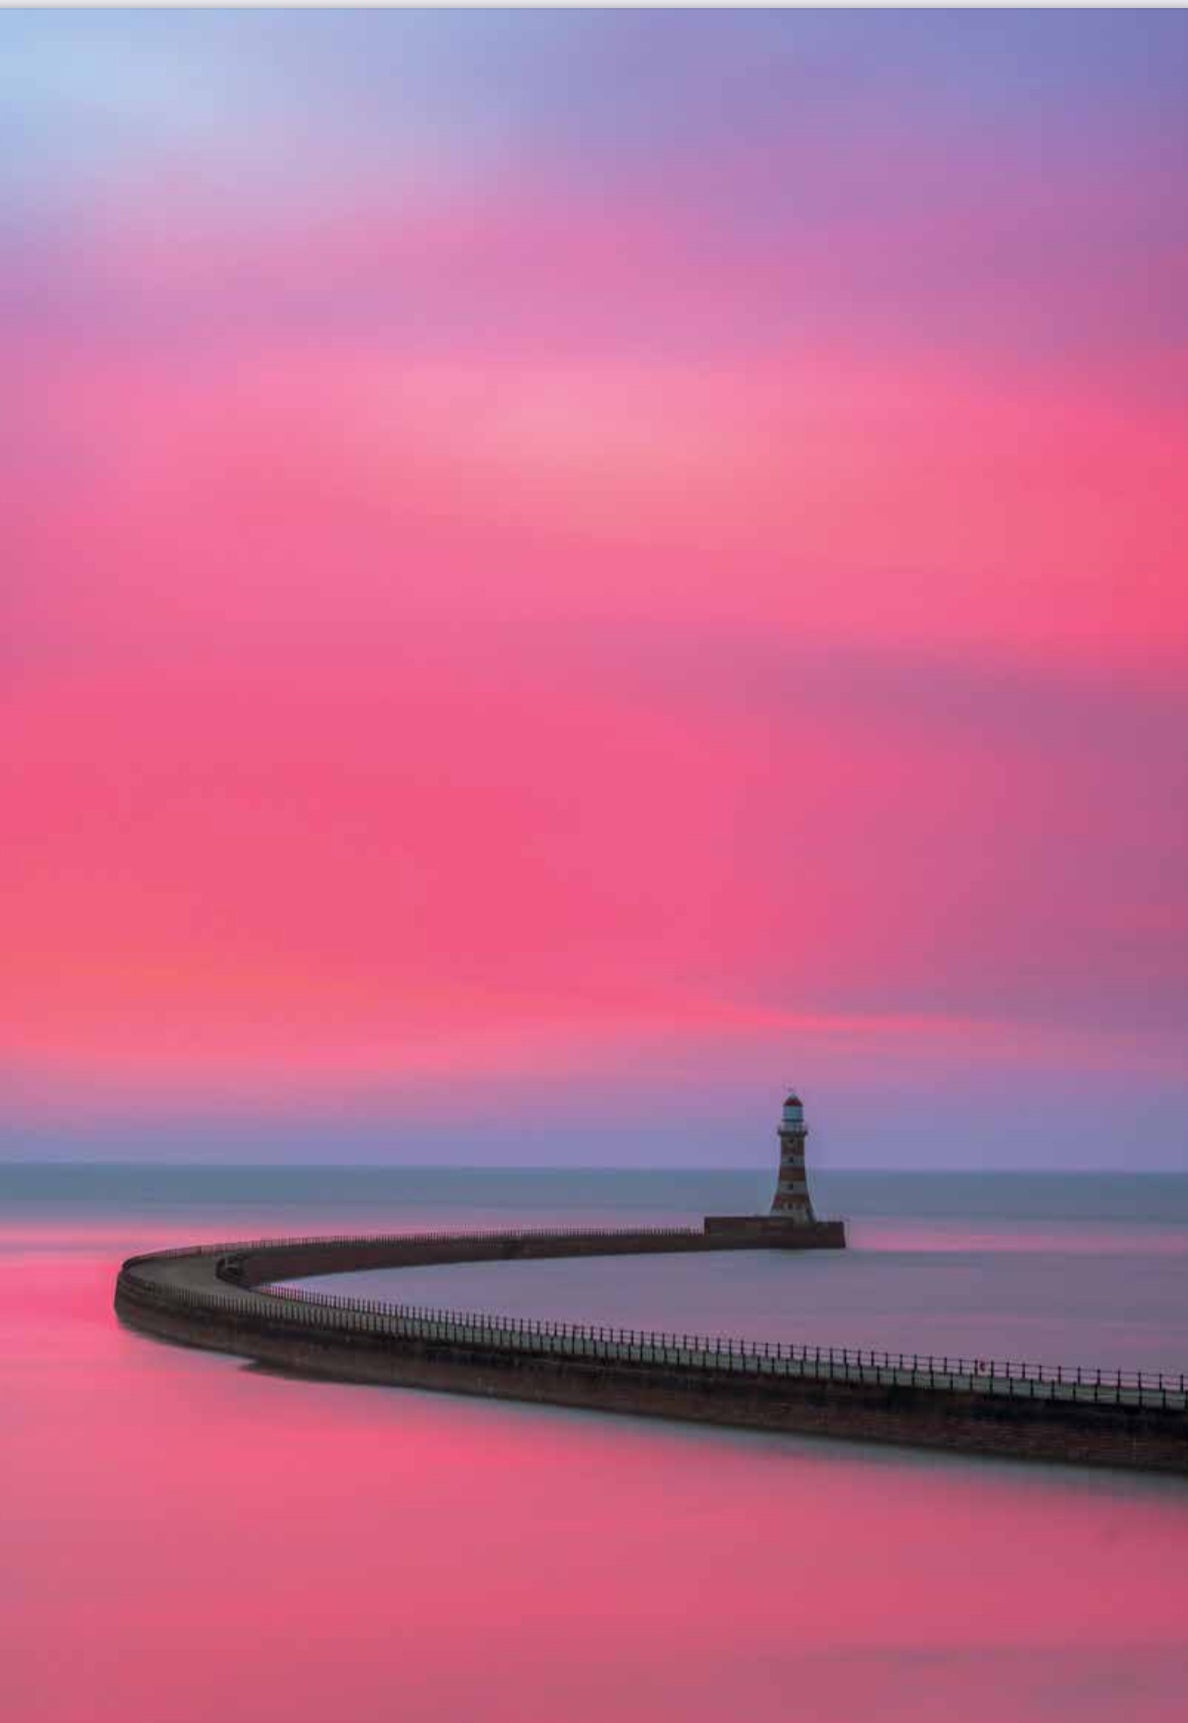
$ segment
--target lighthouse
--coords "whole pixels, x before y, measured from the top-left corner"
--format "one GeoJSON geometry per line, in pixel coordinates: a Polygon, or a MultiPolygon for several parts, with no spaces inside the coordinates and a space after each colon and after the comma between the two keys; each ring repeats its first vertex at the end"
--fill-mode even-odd
{"type": "Polygon", "coordinates": [[[780,1157],[776,1189],[771,1208],[772,1215],[799,1224],[813,1224],[815,1219],[807,1184],[805,1147],[808,1131],[802,1102],[795,1090],[790,1090],[784,1102],[778,1130],[780,1157]]]}
{"type": "Polygon", "coordinates": [[[844,1249],[847,1240],[844,1221],[817,1219],[808,1190],[806,1166],[806,1141],[808,1132],[802,1099],[794,1088],[785,1093],[777,1130],[780,1152],[776,1189],[768,1213],[706,1217],[703,1229],[715,1248],[844,1249]]]}

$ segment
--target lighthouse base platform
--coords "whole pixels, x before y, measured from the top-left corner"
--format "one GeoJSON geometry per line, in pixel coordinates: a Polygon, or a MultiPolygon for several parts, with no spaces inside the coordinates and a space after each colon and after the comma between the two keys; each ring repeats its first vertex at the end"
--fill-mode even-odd
{"type": "Polygon", "coordinates": [[[846,1247],[845,1223],[839,1220],[811,1221],[794,1221],[779,1214],[733,1216],[706,1216],[703,1223],[705,1235],[722,1244],[749,1244],[758,1249],[771,1248],[796,1250],[813,1249],[841,1249],[846,1247]]]}

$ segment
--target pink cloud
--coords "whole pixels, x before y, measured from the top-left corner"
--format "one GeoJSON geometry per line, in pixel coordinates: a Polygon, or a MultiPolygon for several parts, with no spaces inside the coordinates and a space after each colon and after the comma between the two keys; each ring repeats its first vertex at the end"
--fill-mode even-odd
{"type": "MultiPolygon", "coordinates": [[[[12,548],[13,663],[4,782],[15,834],[1,862],[9,968],[21,1005],[5,1041],[13,1065],[181,1074],[234,1070],[435,1071],[460,1053],[492,1068],[571,1066],[674,1035],[693,1047],[814,1035],[824,1050],[840,1022],[873,1043],[900,1024],[954,1061],[1032,1030],[1053,1043],[1137,1025],[1161,1037],[1183,1004],[1182,777],[1174,743],[1188,629],[1188,461],[1180,402],[1156,377],[1160,343],[1129,335],[1083,369],[978,340],[944,346],[926,320],[851,319],[845,289],[877,272],[889,237],[875,221],[717,253],[657,202],[572,210],[555,201],[493,197],[477,205],[347,213],[229,232],[210,212],[120,224],[80,247],[63,325],[38,311],[9,334],[15,447],[0,497],[12,548]],[[1065,710],[1087,713],[1083,745],[1047,730],[1065,710]],[[945,709],[964,679],[981,690],[971,715],[945,709]],[[1134,717],[1145,696],[1168,701],[1165,720],[1134,717]]],[[[899,288],[920,278],[919,308],[943,304],[971,231],[1001,232],[999,224],[897,216],[899,288]]],[[[1067,291],[1084,261],[1066,248],[1060,268],[1022,276],[1067,291]]],[[[1109,322],[1136,285],[1133,272],[1112,292],[1086,290],[1109,322]]]]}

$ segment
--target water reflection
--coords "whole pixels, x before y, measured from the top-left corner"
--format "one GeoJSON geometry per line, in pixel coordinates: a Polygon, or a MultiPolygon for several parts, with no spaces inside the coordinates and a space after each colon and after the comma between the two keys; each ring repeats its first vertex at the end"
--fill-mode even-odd
{"type": "Polygon", "coordinates": [[[0,1275],[6,1313],[0,1463],[5,1502],[0,1664],[5,1723],[101,1723],[138,1716],[187,1723],[230,1715],[297,1723],[341,1715],[360,1723],[439,1719],[675,1719],[947,1720],[1181,1718],[1188,1667],[1188,1486],[1180,1482],[940,1458],[383,1389],[285,1380],[212,1355],[159,1345],[119,1328],[110,1312],[113,1267],[126,1248],[194,1235],[195,1217],[152,1225],[42,1215],[3,1230],[0,1275]]]}

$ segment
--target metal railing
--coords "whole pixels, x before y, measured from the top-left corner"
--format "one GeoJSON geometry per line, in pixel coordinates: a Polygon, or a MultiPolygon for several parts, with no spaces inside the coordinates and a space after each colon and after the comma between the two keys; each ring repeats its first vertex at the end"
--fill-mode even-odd
{"type": "Polygon", "coordinates": [[[272,1240],[158,1252],[128,1260],[120,1274],[140,1295],[161,1306],[248,1316],[328,1332],[479,1347],[535,1357],[647,1366],[757,1378],[804,1378],[1018,1399],[1079,1402],[1188,1411],[1188,1377],[1183,1373],[1094,1369],[796,1343],[649,1331],[402,1304],[275,1285],[265,1290],[220,1290],[171,1285],[143,1271],[147,1263],[184,1256],[243,1256],[253,1251],[323,1244],[406,1247],[560,1239],[613,1241],[630,1237],[701,1238],[693,1229],[573,1229],[435,1233],[272,1240]]]}

